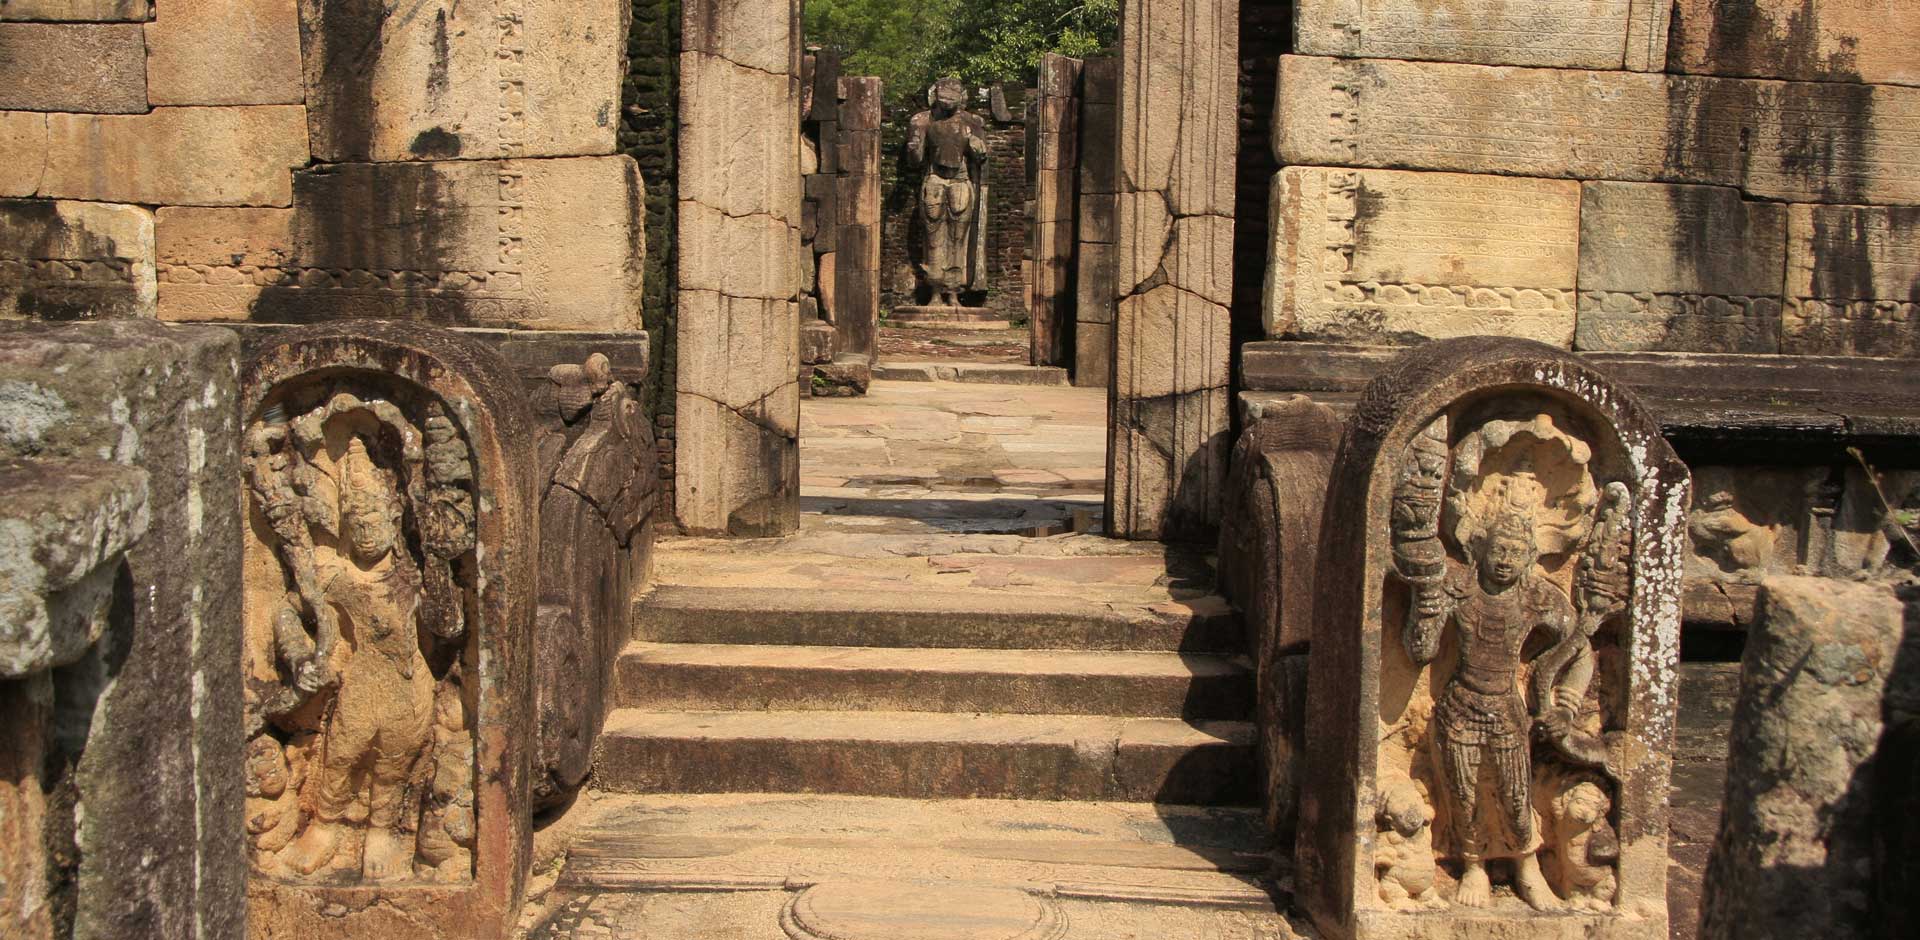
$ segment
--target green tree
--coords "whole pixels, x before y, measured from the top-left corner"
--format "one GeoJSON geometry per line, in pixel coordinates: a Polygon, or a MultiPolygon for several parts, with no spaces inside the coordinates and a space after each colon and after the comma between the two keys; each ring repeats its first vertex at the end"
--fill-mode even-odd
{"type": "Polygon", "coordinates": [[[1031,83],[1041,56],[1051,51],[1074,56],[1091,56],[1118,38],[1119,0],[921,0],[917,3],[898,0],[806,0],[805,40],[841,53],[845,73],[881,76],[890,102],[915,100],[938,77],[951,73],[976,86],[1007,79],[1031,83]]]}

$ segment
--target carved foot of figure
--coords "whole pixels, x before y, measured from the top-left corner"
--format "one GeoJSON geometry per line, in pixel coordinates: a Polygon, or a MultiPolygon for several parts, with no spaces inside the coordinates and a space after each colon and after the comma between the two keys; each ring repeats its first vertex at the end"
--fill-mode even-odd
{"type": "Polygon", "coordinates": [[[411,876],[413,868],[414,847],[411,840],[388,828],[378,827],[369,831],[366,836],[363,863],[363,876],[370,881],[386,881],[403,880],[411,876]]]}
{"type": "Polygon", "coordinates": [[[328,864],[335,857],[343,835],[340,825],[315,819],[307,827],[282,854],[282,858],[288,868],[302,875],[310,875],[328,864]]]}
{"type": "Polygon", "coordinates": [[[1454,903],[1465,907],[1482,908],[1491,905],[1491,885],[1482,861],[1468,861],[1455,891],[1454,903]]]}
{"type": "Polygon", "coordinates": [[[1564,905],[1551,889],[1541,872],[1536,855],[1528,854],[1515,860],[1514,888],[1519,897],[1536,911],[1552,911],[1562,909],[1564,905]]]}

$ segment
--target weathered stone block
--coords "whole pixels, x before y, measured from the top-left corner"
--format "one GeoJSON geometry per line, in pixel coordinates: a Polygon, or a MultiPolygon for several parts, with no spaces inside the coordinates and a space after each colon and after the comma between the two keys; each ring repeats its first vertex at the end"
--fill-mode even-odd
{"type": "MultiPolygon", "coordinates": [[[[74,324],[0,323],[0,460],[24,458],[100,461],[146,471],[150,524],[116,573],[106,635],[63,677],[62,699],[91,713],[80,725],[84,749],[69,730],[53,737],[36,771],[59,778],[49,806],[65,819],[73,840],[53,883],[56,937],[197,937],[236,940],[246,936],[244,819],[239,610],[241,517],[235,411],[238,340],[227,330],[121,320],[74,324]]],[[[18,729],[9,712],[5,737],[18,729]]]]}
{"type": "Polygon", "coordinates": [[[1581,208],[1578,183],[1456,174],[1290,167],[1275,176],[1270,217],[1273,246],[1267,284],[1267,327],[1270,336],[1395,343],[1464,335],[1508,335],[1566,347],[1573,338],[1581,208]]]}
{"type": "Polygon", "coordinates": [[[1719,187],[1590,181],[1581,188],[1579,243],[1579,319],[1575,345],[1583,350],[1773,353],[1779,352],[1782,276],[1786,253],[1787,208],[1781,204],[1745,201],[1736,190],[1719,187]]]}
{"type": "Polygon", "coordinates": [[[145,65],[148,97],[154,105],[241,105],[300,104],[305,102],[297,0],[168,0],[145,30],[147,56],[145,65]]]}
{"type": "Polygon", "coordinates": [[[105,461],[31,460],[0,462],[0,490],[8,494],[0,526],[8,550],[0,555],[0,681],[13,680],[78,661],[101,638],[111,617],[107,611],[125,551],[145,534],[150,521],[148,475],[143,469],[105,461]]]}
{"type": "Polygon", "coordinates": [[[5,0],[0,6],[0,21],[85,22],[138,22],[150,19],[152,14],[152,0],[5,0]]]}
{"type": "Polygon", "coordinates": [[[1671,75],[1287,56],[1281,62],[1275,153],[1283,165],[1351,165],[1562,178],[1714,184],[1738,187],[1750,195],[1791,201],[1920,204],[1920,167],[1903,155],[1920,148],[1920,89],[1819,82],[1787,82],[1671,75]]]}
{"type": "Polygon", "coordinates": [[[1915,43],[1920,41],[1920,9],[1905,3],[1871,0],[1678,0],[1670,51],[1674,72],[1819,81],[1840,81],[1911,85],[1920,84],[1920,64],[1911,53],[1915,43]]]}
{"type": "Polygon", "coordinates": [[[246,912],[252,937],[325,934],[490,940],[509,936],[523,896],[530,848],[530,765],[535,746],[533,683],[537,532],[535,434],[521,385],[498,355],[476,340],[418,324],[369,323],[286,330],[262,346],[246,370],[239,410],[247,456],[232,478],[247,486],[243,602],[244,655],[223,668],[244,679],[246,761],[225,771],[248,786],[246,847],[253,864],[246,912]]]}
{"type": "Polygon", "coordinates": [[[325,161],[487,159],[611,154],[614,148],[629,4],[615,0],[527,3],[522,0],[438,0],[401,6],[366,0],[300,0],[305,81],[314,155],[325,161]]]}
{"type": "Polygon", "coordinates": [[[305,109],[298,106],[160,108],[141,115],[38,114],[0,111],[0,196],[30,196],[158,205],[242,205],[285,206],[291,202],[291,169],[308,164],[305,109]]]}
{"type": "Polygon", "coordinates": [[[1920,613],[1887,586],[1811,578],[1775,577],[1764,582],[1761,621],[1753,630],[1745,652],[1729,744],[1725,806],[1705,881],[1702,940],[1809,935],[1857,940],[1907,935],[1916,924],[1913,897],[1883,894],[1898,906],[1885,909],[1875,896],[1895,870],[1911,871],[1912,820],[1899,810],[1912,804],[1908,779],[1917,755],[1913,723],[1920,700],[1920,613]],[[1876,840],[1903,833],[1908,837],[1879,849],[1876,840]]]}
{"type": "Polygon", "coordinates": [[[1795,354],[1920,357],[1920,208],[1798,205],[1790,207],[1785,318],[1782,351],[1795,354]]]}
{"type": "MultiPolygon", "coordinates": [[[[688,52],[681,56],[682,99],[689,107],[680,118],[680,198],[735,216],[767,214],[783,222],[796,222],[801,183],[797,170],[784,172],[797,145],[797,103],[792,96],[794,81],[785,74],[770,74],[720,56],[688,52]]],[[[839,166],[829,168],[823,151],[822,173],[837,173],[839,166]]]]}
{"type": "Polygon", "coordinates": [[[1313,0],[1295,6],[1296,52],[1309,55],[1441,61],[1564,68],[1664,70],[1670,4],[1653,0],[1472,0],[1438,3],[1428,0],[1313,0]]]}
{"type": "Polygon", "coordinates": [[[148,109],[146,49],[137,25],[18,23],[0,22],[0,110],[20,110],[124,114],[144,112],[148,109]]]}
{"type": "Polygon", "coordinates": [[[334,165],[296,173],[293,210],[165,208],[159,212],[160,316],[165,319],[248,319],[284,322],[346,317],[427,319],[456,325],[616,331],[639,328],[644,258],[642,184],[633,160],[617,156],[525,161],[461,161],[334,165]]]}
{"type": "Polygon", "coordinates": [[[0,199],[0,317],[51,320],[105,319],[154,316],[156,294],[154,215],[140,207],[82,202],[0,199]]]}

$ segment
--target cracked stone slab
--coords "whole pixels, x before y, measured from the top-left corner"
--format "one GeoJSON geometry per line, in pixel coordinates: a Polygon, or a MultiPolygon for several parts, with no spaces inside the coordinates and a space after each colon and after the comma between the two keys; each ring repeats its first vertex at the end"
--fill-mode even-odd
{"type": "Polygon", "coordinates": [[[1296,51],[1305,54],[1365,58],[1429,60],[1546,67],[1662,71],[1665,66],[1670,4],[1659,0],[1471,0],[1437,3],[1432,0],[1316,0],[1296,6],[1296,51]]]}

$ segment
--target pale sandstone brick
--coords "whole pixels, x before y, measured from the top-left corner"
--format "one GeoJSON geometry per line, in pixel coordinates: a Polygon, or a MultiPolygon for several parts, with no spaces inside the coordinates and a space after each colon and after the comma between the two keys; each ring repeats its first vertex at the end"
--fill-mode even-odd
{"type": "Polygon", "coordinates": [[[308,163],[304,109],[295,105],[223,108],[161,108],[144,115],[29,114],[0,111],[0,195],[33,196],[158,205],[288,205],[291,198],[291,169],[308,163]]]}
{"type": "Polygon", "coordinates": [[[140,26],[127,24],[5,23],[0,23],[0,110],[132,114],[148,111],[146,57],[140,26]]]}
{"type": "Polygon", "coordinates": [[[1670,4],[1659,0],[1429,0],[1314,0],[1296,4],[1296,50],[1300,54],[1445,61],[1568,68],[1663,70],[1670,4]]]}
{"type": "Polygon", "coordinates": [[[148,93],[154,105],[230,105],[299,104],[305,100],[296,0],[168,0],[146,26],[148,93]]]}

